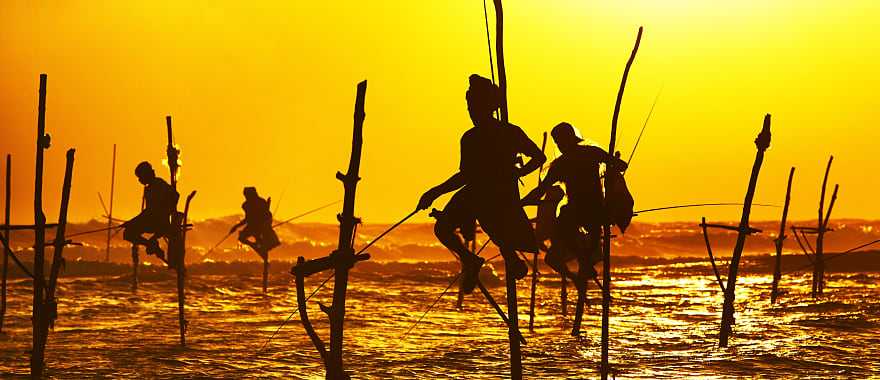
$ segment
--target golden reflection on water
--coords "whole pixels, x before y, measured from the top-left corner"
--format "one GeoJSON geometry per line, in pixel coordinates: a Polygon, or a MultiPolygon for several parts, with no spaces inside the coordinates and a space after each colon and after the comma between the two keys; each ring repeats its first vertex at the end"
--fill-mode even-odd
{"type": "MultiPolygon", "coordinates": [[[[722,295],[715,279],[704,263],[682,263],[641,268],[620,268],[615,272],[611,334],[611,358],[617,378],[642,378],[837,377],[860,378],[880,375],[880,292],[878,274],[830,274],[826,296],[817,302],[809,299],[810,278],[807,274],[788,275],[783,278],[781,302],[774,307],[768,303],[771,275],[743,275],[738,282],[735,334],[728,349],[716,348],[722,295]]],[[[290,265],[277,263],[268,296],[259,293],[259,276],[223,275],[200,275],[190,278],[188,290],[189,347],[177,348],[176,300],[173,274],[163,272],[143,279],[140,292],[131,294],[126,278],[64,278],[60,288],[59,320],[50,340],[47,356],[50,376],[61,378],[119,377],[124,378],[165,378],[190,377],[233,378],[252,377],[323,378],[323,368],[296,315],[261,354],[258,350],[295,307],[291,279],[281,271],[290,265]]],[[[455,309],[455,286],[410,334],[403,335],[454,276],[457,265],[422,263],[375,266],[355,273],[348,289],[345,362],[358,378],[499,378],[508,375],[507,336],[505,326],[478,292],[465,297],[463,310],[455,309]]],[[[600,293],[592,287],[581,338],[568,336],[569,320],[560,315],[559,280],[547,275],[539,286],[535,332],[527,332],[528,281],[519,281],[521,327],[528,342],[523,348],[526,378],[596,378],[599,359],[600,293]]],[[[29,282],[12,281],[7,322],[0,347],[0,373],[26,375],[29,344],[29,282]]],[[[314,297],[309,309],[319,333],[326,338],[328,326],[317,302],[330,305],[332,292],[330,286],[314,297]]],[[[500,281],[487,279],[494,297],[503,304],[504,292],[500,281]]],[[[315,276],[306,287],[311,290],[324,277],[315,276]]]]}

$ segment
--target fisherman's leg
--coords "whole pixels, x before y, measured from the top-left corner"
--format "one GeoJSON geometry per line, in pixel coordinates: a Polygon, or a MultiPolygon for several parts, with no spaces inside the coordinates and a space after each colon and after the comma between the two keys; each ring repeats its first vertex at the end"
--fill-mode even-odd
{"type": "Polygon", "coordinates": [[[247,224],[244,229],[240,231],[238,237],[238,241],[256,251],[258,251],[258,247],[256,239],[256,235],[254,231],[247,224]],[[249,239],[254,237],[254,240],[249,239]]]}
{"type": "Polygon", "coordinates": [[[437,218],[434,228],[435,235],[441,243],[449,249],[458,257],[462,264],[462,273],[461,292],[466,293],[472,292],[476,285],[480,268],[484,261],[468,249],[461,236],[455,232],[456,228],[469,224],[474,218],[469,199],[469,195],[466,190],[459,190],[450,200],[442,212],[435,212],[431,214],[437,218]]]}
{"type": "Polygon", "coordinates": [[[142,215],[138,215],[126,223],[126,226],[123,232],[123,239],[132,243],[135,247],[139,245],[149,246],[149,241],[142,235],[148,231],[146,218],[142,215]]]}
{"type": "MultiPolygon", "coordinates": [[[[570,207],[565,206],[560,213],[554,240],[554,244],[558,246],[559,249],[571,254],[577,258],[579,264],[578,273],[581,269],[580,263],[580,259],[583,255],[582,252],[584,248],[580,241],[583,235],[580,231],[580,227],[576,221],[575,214],[570,207]]],[[[578,289],[583,288],[583,281],[579,281],[575,275],[569,271],[567,271],[572,279],[574,284],[578,289]]]]}

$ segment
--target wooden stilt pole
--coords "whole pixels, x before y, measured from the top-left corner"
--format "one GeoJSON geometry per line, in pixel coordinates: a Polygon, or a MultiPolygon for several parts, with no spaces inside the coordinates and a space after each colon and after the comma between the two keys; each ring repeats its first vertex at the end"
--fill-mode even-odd
{"type": "MultiPolygon", "coordinates": [[[[530,292],[529,317],[529,331],[533,331],[534,329],[535,306],[536,300],[536,291],[539,278],[538,265],[540,249],[535,254],[533,258],[532,273],[532,280],[530,292]]],[[[544,131],[541,149],[543,154],[545,151],[547,139],[547,133],[544,131]]],[[[541,173],[543,170],[543,163],[539,169],[537,179],[538,184],[540,185],[541,177],[541,173]]],[[[539,246],[543,246],[541,243],[539,246]]]]}
{"type": "MultiPolygon", "coordinates": [[[[521,348],[521,344],[518,325],[519,324],[517,298],[516,279],[511,273],[513,273],[512,265],[512,261],[505,260],[505,276],[507,300],[508,314],[507,312],[510,350],[511,379],[522,379],[521,348]]],[[[504,257],[512,257],[517,254],[514,252],[508,252],[504,257]]]]}
{"type": "Polygon", "coordinates": [[[566,274],[561,274],[560,276],[561,290],[560,288],[561,306],[562,316],[567,316],[568,308],[567,280],[566,274]]]}
{"type": "Polygon", "coordinates": [[[41,334],[41,351],[44,352],[48,336],[48,332],[50,327],[54,326],[54,322],[57,317],[57,302],[55,298],[55,292],[61,269],[64,263],[63,253],[63,249],[67,243],[65,236],[70,195],[72,184],[73,169],[75,149],[68,149],[66,156],[66,168],[62,191],[62,195],[58,223],[54,240],[54,250],[44,305],[44,319],[41,324],[42,329],[41,334]]]}
{"type": "Polygon", "coordinates": [[[314,345],[321,355],[324,362],[327,379],[337,380],[350,378],[343,366],[343,346],[345,306],[349,272],[356,262],[369,259],[369,255],[365,253],[356,254],[353,247],[353,240],[355,229],[360,222],[354,215],[355,198],[359,174],[363,140],[363,125],[365,117],[365,101],[367,82],[362,80],[357,87],[357,94],[355,106],[352,145],[348,171],[344,174],[338,172],[335,177],[342,182],[344,189],[343,211],[337,217],[340,223],[340,230],[337,249],[328,256],[307,261],[301,257],[291,271],[295,276],[296,280],[298,308],[301,320],[314,345]],[[314,273],[334,269],[334,283],[333,302],[330,307],[321,307],[330,319],[330,348],[328,352],[322,340],[315,332],[309,319],[304,296],[304,279],[314,273]]]}
{"type": "Polygon", "coordinates": [[[827,218],[824,219],[823,211],[828,178],[833,159],[833,156],[830,156],[823,179],[818,212],[818,221],[816,242],[814,266],[811,295],[814,299],[819,297],[822,293],[824,285],[824,270],[825,266],[824,253],[824,238],[826,230],[827,218]]]}
{"type": "MultiPolygon", "coordinates": [[[[177,280],[178,315],[179,323],[180,342],[182,347],[186,345],[186,334],[187,322],[185,316],[185,242],[184,238],[186,229],[186,216],[191,198],[195,195],[194,191],[188,198],[186,204],[186,211],[179,226],[181,230],[174,232],[180,236],[174,236],[169,239],[169,256],[172,256],[170,252],[174,249],[179,250],[175,258],[169,257],[169,263],[172,263],[176,272],[177,280]],[[181,239],[176,243],[174,239],[181,239]]],[[[177,192],[177,178],[179,150],[174,146],[173,139],[172,121],[171,116],[166,116],[167,142],[166,152],[167,160],[170,171],[170,180],[172,188],[177,192]]]]}
{"type": "Polygon", "coordinates": [[[105,261],[110,262],[111,239],[113,234],[112,228],[113,226],[113,207],[115,187],[115,178],[116,156],[116,143],[113,146],[112,162],[111,177],[111,184],[109,204],[108,217],[108,225],[106,247],[106,257],[105,261]]]}
{"type": "MultiPolygon", "coordinates": [[[[603,250],[602,323],[601,346],[601,365],[600,370],[602,379],[607,380],[610,371],[609,358],[609,326],[611,297],[610,293],[611,285],[611,225],[609,220],[603,227],[603,250]]],[[[609,148],[608,150],[610,161],[614,160],[615,147],[617,131],[617,126],[619,115],[627,78],[640,44],[643,28],[639,27],[635,44],[626,65],[618,92],[612,120],[609,148]]],[[[605,177],[605,192],[608,194],[613,187],[613,180],[615,176],[610,175],[605,177]]]]}
{"type": "Polygon", "coordinates": [[[787,238],[785,234],[787,219],[791,196],[791,190],[793,177],[795,170],[794,166],[790,170],[787,187],[784,206],[780,226],[780,230],[775,242],[776,255],[775,260],[774,273],[771,294],[771,304],[775,304],[779,294],[778,287],[781,277],[781,270],[782,252],[785,239],[787,238]]]}
{"type": "Polygon", "coordinates": [[[266,253],[260,256],[263,258],[262,286],[262,291],[265,295],[267,293],[268,283],[269,263],[268,256],[268,252],[264,252],[266,253]]]}
{"type": "Polygon", "coordinates": [[[42,351],[40,331],[45,312],[43,308],[44,294],[44,277],[45,229],[46,219],[42,207],[43,170],[44,152],[49,146],[49,138],[45,131],[46,94],[47,74],[41,74],[40,78],[37,134],[36,147],[35,181],[34,194],[34,223],[35,227],[34,234],[34,277],[32,311],[32,326],[33,330],[32,343],[32,352],[30,361],[31,373],[32,378],[42,378],[44,366],[44,352],[42,351]]]}
{"type": "MultiPolygon", "coordinates": [[[[2,294],[0,300],[0,332],[2,332],[5,317],[7,301],[7,289],[8,267],[9,256],[8,251],[4,245],[3,256],[2,283],[2,294]]],[[[10,216],[11,202],[11,155],[7,154],[6,159],[5,184],[5,206],[4,219],[7,226],[11,224],[10,216]]],[[[10,230],[6,229],[4,232],[5,244],[11,245],[10,238],[10,230]]]]}
{"type": "Polygon", "coordinates": [[[769,113],[764,118],[762,130],[755,141],[757,152],[753,166],[748,187],[743,204],[744,204],[737,239],[730,262],[721,321],[719,340],[719,347],[727,347],[729,338],[732,332],[732,326],[734,322],[735,291],[739,266],[746,238],[750,232],[749,225],[750,213],[758,178],[763,161],[765,150],[769,147],[771,139],[770,125],[772,120],[769,113]]]}

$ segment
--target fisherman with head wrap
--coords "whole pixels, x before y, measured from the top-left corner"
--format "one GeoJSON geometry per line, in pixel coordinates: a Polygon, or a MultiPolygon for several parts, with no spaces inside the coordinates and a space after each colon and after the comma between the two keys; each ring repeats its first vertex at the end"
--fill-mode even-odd
{"type": "Polygon", "coordinates": [[[476,286],[479,270],[484,260],[468,250],[455,230],[476,219],[489,237],[500,249],[511,275],[518,279],[524,277],[527,272],[527,265],[517,256],[516,251],[537,252],[538,246],[530,223],[519,201],[518,179],[541,167],[545,160],[545,156],[534,142],[517,126],[499,121],[492,115],[499,107],[502,95],[498,87],[488,79],[475,74],[469,77],[469,88],[466,94],[467,107],[474,127],[465,132],[460,142],[461,152],[459,171],[443,183],[427,191],[420,199],[417,209],[427,209],[437,197],[450,192],[457,191],[440,214],[435,225],[435,234],[444,245],[458,255],[462,262],[463,273],[462,290],[468,294],[476,286]],[[516,164],[519,153],[531,159],[519,168],[516,164]]]}

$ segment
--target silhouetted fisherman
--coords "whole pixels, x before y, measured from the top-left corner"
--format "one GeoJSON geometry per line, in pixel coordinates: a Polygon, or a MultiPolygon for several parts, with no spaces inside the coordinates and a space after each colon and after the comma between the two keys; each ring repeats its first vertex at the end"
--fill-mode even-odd
{"type": "Polygon", "coordinates": [[[142,162],[135,168],[135,173],[140,183],[144,185],[144,196],[145,208],[134,218],[124,223],[125,229],[122,237],[133,244],[133,249],[136,250],[139,245],[145,246],[148,254],[157,256],[164,259],[164,253],[157,242],[160,237],[168,237],[175,233],[175,229],[171,223],[171,216],[175,212],[179,194],[164,180],[156,176],[152,166],[147,162],[142,162]],[[154,234],[148,239],[142,235],[146,233],[154,234]]]}
{"type": "Polygon", "coordinates": [[[521,128],[512,124],[505,124],[493,117],[493,112],[499,108],[502,95],[498,87],[488,79],[475,74],[470,76],[466,97],[469,114],[474,127],[465,132],[460,142],[461,152],[459,171],[441,184],[427,191],[420,199],[417,209],[427,209],[438,196],[457,190],[438,217],[435,226],[435,234],[444,245],[458,255],[462,262],[463,277],[462,292],[471,293],[477,284],[479,270],[484,260],[468,250],[460,237],[455,232],[456,228],[465,229],[476,219],[492,241],[499,247],[512,276],[520,280],[527,272],[527,265],[517,256],[516,251],[537,252],[538,248],[532,227],[519,201],[518,179],[536,170],[547,160],[536,144],[528,138],[521,128]],[[531,159],[524,165],[517,167],[517,156],[520,152],[531,159]]]}
{"type": "Polygon", "coordinates": [[[243,191],[245,201],[241,206],[245,214],[244,219],[235,225],[230,230],[230,234],[242,226],[245,228],[239,233],[238,240],[242,243],[249,246],[257,252],[261,257],[266,255],[272,249],[280,245],[280,242],[272,227],[273,216],[270,210],[270,201],[261,198],[258,194],[255,187],[245,187],[243,191]]]}
{"type": "MultiPolygon", "coordinates": [[[[523,198],[523,204],[539,204],[541,196],[556,183],[561,182],[565,184],[568,201],[560,210],[554,243],[569,252],[575,252],[579,263],[578,278],[575,284],[581,289],[584,285],[586,279],[596,275],[593,265],[599,261],[599,255],[601,227],[608,219],[608,213],[600,179],[600,164],[605,163],[607,173],[624,171],[628,164],[616,157],[609,166],[609,154],[599,147],[583,145],[574,128],[569,123],[560,123],[552,129],[551,134],[562,155],[551,163],[549,170],[538,186],[523,198]],[[586,240],[580,231],[582,227],[587,233],[586,240]]],[[[556,261],[562,256],[547,255],[547,263],[560,273],[567,272],[563,262],[556,261]]]]}

